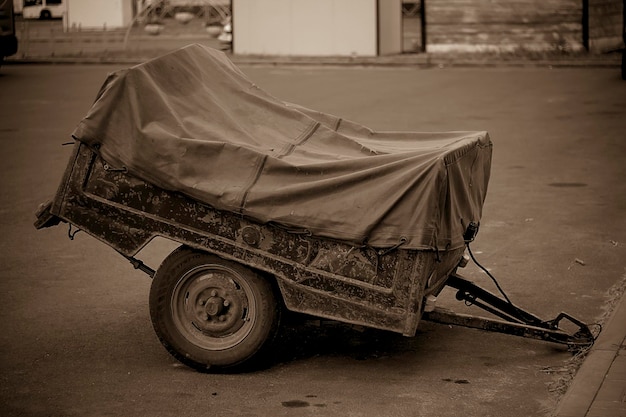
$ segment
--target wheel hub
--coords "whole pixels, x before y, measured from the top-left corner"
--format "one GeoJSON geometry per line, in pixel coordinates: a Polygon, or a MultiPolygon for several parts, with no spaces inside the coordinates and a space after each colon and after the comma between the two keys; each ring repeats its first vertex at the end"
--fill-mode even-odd
{"type": "Polygon", "coordinates": [[[214,295],[213,295],[205,301],[201,301],[201,306],[204,302],[204,309],[207,316],[214,318],[220,315],[230,303],[221,297],[217,296],[217,293],[214,289],[214,295]]]}
{"type": "Polygon", "coordinates": [[[194,327],[211,337],[219,337],[234,333],[245,324],[245,314],[244,303],[237,293],[223,288],[217,289],[213,289],[201,291],[195,295],[195,302],[189,303],[188,308],[193,306],[192,310],[187,310],[194,327]]]}
{"type": "Polygon", "coordinates": [[[214,348],[236,344],[248,333],[251,326],[251,308],[249,304],[249,296],[245,286],[241,287],[239,277],[230,270],[214,265],[198,268],[188,273],[180,280],[175,293],[181,295],[173,297],[179,300],[179,304],[174,303],[175,315],[180,321],[182,327],[187,329],[187,334],[200,345],[214,348]]]}

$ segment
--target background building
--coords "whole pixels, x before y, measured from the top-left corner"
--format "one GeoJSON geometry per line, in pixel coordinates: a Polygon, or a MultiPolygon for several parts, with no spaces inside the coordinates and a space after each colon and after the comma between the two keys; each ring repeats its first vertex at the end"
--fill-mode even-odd
{"type": "Polygon", "coordinates": [[[402,52],[401,0],[260,0],[256,1],[244,0],[233,0],[233,52],[243,54],[294,55],[372,56],[390,54],[402,52]]]}
{"type": "Polygon", "coordinates": [[[601,52],[620,48],[622,44],[623,16],[622,18],[623,0],[489,0],[425,0],[425,16],[427,39],[427,50],[431,52],[448,51],[514,51],[518,50],[547,51],[553,50],[572,51],[587,49],[593,52],[601,52]]]}
{"type": "Polygon", "coordinates": [[[307,55],[381,55],[417,51],[466,53],[479,52],[574,52],[579,51],[604,52],[621,48],[623,27],[623,0],[424,0],[411,1],[393,0],[232,0],[233,14],[233,52],[243,54],[307,55]],[[413,46],[408,48],[401,43],[408,26],[413,38],[413,46]]]}
{"type": "Polygon", "coordinates": [[[64,18],[64,26],[66,30],[89,29],[109,29],[126,27],[131,24],[133,17],[133,8],[132,4],[133,0],[64,0],[66,4],[66,14],[64,18]]]}
{"type": "MultiPolygon", "coordinates": [[[[172,11],[187,9],[197,14],[198,19],[207,19],[209,7],[220,11],[221,20],[232,12],[233,52],[237,54],[324,56],[370,56],[424,52],[468,53],[481,52],[507,53],[526,52],[569,52],[588,51],[598,54],[623,48],[623,0],[344,0],[64,0],[66,11],[64,18],[64,30],[128,28],[147,6],[162,16],[172,17],[172,11]]],[[[18,12],[22,0],[14,0],[18,12]]],[[[142,24],[148,19],[137,19],[142,24]]]]}

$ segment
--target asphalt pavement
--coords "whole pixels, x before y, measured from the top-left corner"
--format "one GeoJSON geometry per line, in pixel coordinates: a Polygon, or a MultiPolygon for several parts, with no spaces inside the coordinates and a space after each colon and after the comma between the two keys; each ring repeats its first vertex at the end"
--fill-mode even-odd
{"type": "MultiPolygon", "coordinates": [[[[556,417],[626,417],[626,325],[626,305],[621,289],[605,319],[602,332],[594,345],[585,355],[581,365],[553,414],[556,417]]],[[[344,57],[256,57],[231,55],[233,61],[239,65],[256,65],[277,67],[299,65],[340,66],[434,67],[438,68],[459,66],[484,67],[506,66],[525,67],[590,67],[615,68],[616,78],[619,71],[619,58],[617,54],[573,56],[557,55],[538,57],[517,57],[471,56],[461,57],[421,54],[402,54],[404,55],[372,58],[344,57]]],[[[221,47],[215,40],[205,36],[158,36],[141,38],[142,48],[113,50],[110,42],[74,42],[75,50],[68,46],[70,42],[66,40],[64,53],[33,52],[35,42],[31,37],[30,52],[22,51],[8,60],[8,64],[49,63],[109,63],[128,64],[145,60],[171,49],[191,43],[202,43],[212,47],[221,47]],[[89,51],[84,48],[84,44],[89,44],[89,51]]],[[[616,111],[626,111],[622,108],[616,111]]]]}

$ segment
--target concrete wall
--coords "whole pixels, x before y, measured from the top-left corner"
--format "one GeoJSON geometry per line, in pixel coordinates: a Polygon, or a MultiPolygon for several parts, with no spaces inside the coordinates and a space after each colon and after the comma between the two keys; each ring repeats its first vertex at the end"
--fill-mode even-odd
{"type": "Polygon", "coordinates": [[[378,55],[385,55],[402,53],[403,42],[402,23],[402,0],[378,0],[378,55]]]}
{"type": "Polygon", "coordinates": [[[376,56],[378,49],[377,24],[377,0],[233,0],[233,51],[237,54],[284,55],[305,56],[376,56]]]}
{"type": "Polygon", "coordinates": [[[64,23],[65,30],[92,29],[104,29],[121,28],[129,25],[133,18],[132,11],[131,0],[64,0],[67,4],[67,14],[64,23]]]}

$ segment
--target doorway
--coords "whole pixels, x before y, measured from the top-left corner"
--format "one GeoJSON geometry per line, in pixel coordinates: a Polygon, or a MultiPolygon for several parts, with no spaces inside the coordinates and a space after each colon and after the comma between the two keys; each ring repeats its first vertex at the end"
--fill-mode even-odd
{"type": "Polygon", "coordinates": [[[426,52],[426,30],[425,0],[416,0],[412,1],[402,1],[402,31],[403,43],[402,52],[407,54],[414,53],[426,52]]]}

